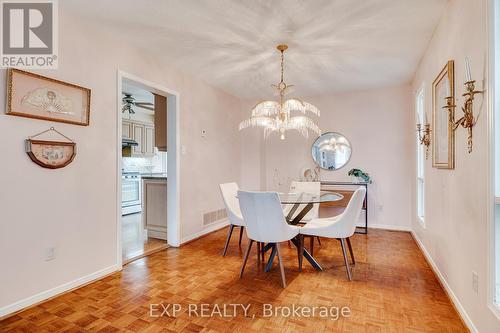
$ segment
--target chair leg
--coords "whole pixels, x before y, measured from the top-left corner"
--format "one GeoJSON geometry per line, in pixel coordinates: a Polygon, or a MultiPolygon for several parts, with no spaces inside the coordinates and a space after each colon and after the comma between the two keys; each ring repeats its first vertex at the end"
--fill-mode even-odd
{"type": "Polygon", "coordinates": [[[263,242],[261,242],[261,259],[264,263],[265,259],[265,250],[264,252],[265,243],[263,242]]]}
{"type": "Polygon", "coordinates": [[[310,251],[309,251],[312,257],[314,254],[314,236],[311,236],[310,239],[310,251]]]}
{"type": "Polygon", "coordinates": [[[282,283],[283,288],[286,288],[286,282],[284,268],[283,262],[283,258],[280,251],[279,243],[276,243],[276,248],[279,261],[280,270],[282,283]]]}
{"type": "Polygon", "coordinates": [[[261,242],[257,242],[257,260],[258,264],[260,264],[261,258],[261,247],[262,243],[261,242]]]}
{"type": "Polygon", "coordinates": [[[252,245],[254,241],[252,240],[250,240],[245,254],[244,259],[240,273],[240,278],[242,278],[244,271],[249,255],[252,245]]]}
{"type": "Polygon", "coordinates": [[[344,260],[346,267],[348,278],[351,282],[352,281],[352,277],[351,270],[349,265],[349,261],[347,255],[345,244],[345,240],[343,237],[340,242],[341,242],[342,252],[343,252],[344,260]]]}
{"type": "Polygon", "coordinates": [[[303,258],[304,240],[304,236],[302,235],[298,235],[299,246],[298,247],[298,255],[299,271],[302,271],[303,258]]]}
{"type": "Polygon", "coordinates": [[[321,244],[320,237],[318,236],[316,237],[319,245],[321,246],[321,244]]]}
{"type": "Polygon", "coordinates": [[[231,224],[229,229],[226,242],[223,250],[223,254],[221,255],[225,256],[226,254],[229,243],[234,227],[235,226],[231,224]]]}
{"type": "Polygon", "coordinates": [[[352,247],[350,240],[350,238],[348,238],[346,239],[350,254],[352,260],[352,264],[355,265],[355,260],[352,247]]]}
{"type": "Polygon", "coordinates": [[[242,226],[240,227],[239,242],[239,246],[241,247],[242,236],[243,234],[244,226],[242,226]]]}

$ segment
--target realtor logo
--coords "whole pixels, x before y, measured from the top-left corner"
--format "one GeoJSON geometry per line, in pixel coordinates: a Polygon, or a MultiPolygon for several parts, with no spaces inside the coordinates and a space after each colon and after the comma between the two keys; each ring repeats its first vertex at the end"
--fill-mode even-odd
{"type": "Polygon", "coordinates": [[[1,28],[1,60],[0,67],[6,68],[9,67],[39,69],[57,69],[57,0],[34,0],[30,1],[10,0],[2,0],[0,8],[2,21],[1,28]]]}

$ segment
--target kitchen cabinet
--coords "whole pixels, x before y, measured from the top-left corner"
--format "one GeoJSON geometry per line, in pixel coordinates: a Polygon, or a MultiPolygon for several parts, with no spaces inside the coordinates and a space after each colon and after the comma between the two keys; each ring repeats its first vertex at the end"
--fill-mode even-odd
{"type": "Polygon", "coordinates": [[[144,129],[144,125],[135,123],[133,123],[133,140],[137,142],[138,144],[137,146],[133,146],[132,149],[132,153],[137,156],[138,155],[143,155],[144,149],[144,135],[145,131],[144,129]]]}
{"type": "Polygon", "coordinates": [[[148,237],[167,240],[167,178],[161,178],[155,179],[149,178],[142,180],[143,184],[142,199],[143,206],[142,210],[143,226],[147,231],[148,237]]]}
{"type": "Polygon", "coordinates": [[[122,138],[128,139],[132,139],[132,123],[124,120],[123,122],[122,120],[122,138]]]}
{"type": "Polygon", "coordinates": [[[159,151],[167,152],[167,98],[160,95],[154,94],[155,100],[154,105],[155,103],[154,123],[155,121],[155,140],[156,146],[159,151]]]}
{"type": "Polygon", "coordinates": [[[128,155],[122,155],[129,157],[147,157],[154,156],[155,150],[155,129],[154,125],[133,120],[122,120],[122,137],[127,139],[131,139],[137,142],[139,144],[137,146],[133,146],[128,155]]]}
{"type": "Polygon", "coordinates": [[[155,127],[146,125],[144,127],[143,139],[144,143],[143,150],[143,154],[148,155],[154,155],[155,141],[155,127]]]}

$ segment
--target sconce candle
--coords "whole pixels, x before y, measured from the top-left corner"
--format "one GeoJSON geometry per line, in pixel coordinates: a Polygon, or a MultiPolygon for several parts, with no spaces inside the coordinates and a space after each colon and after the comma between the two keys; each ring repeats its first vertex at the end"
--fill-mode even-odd
{"type": "Polygon", "coordinates": [[[466,82],[468,82],[472,81],[471,71],[470,66],[469,58],[467,57],[465,57],[466,76],[466,82]]]}

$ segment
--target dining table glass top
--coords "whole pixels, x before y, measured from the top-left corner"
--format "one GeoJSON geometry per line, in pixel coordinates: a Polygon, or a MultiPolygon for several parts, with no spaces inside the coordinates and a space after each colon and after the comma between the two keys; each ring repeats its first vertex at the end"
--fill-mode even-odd
{"type": "Polygon", "coordinates": [[[294,191],[296,192],[292,192],[282,193],[283,192],[278,193],[280,200],[282,204],[306,204],[325,203],[338,201],[343,200],[344,196],[340,194],[335,192],[325,191],[321,191],[320,195],[304,192],[300,192],[294,191]]]}

